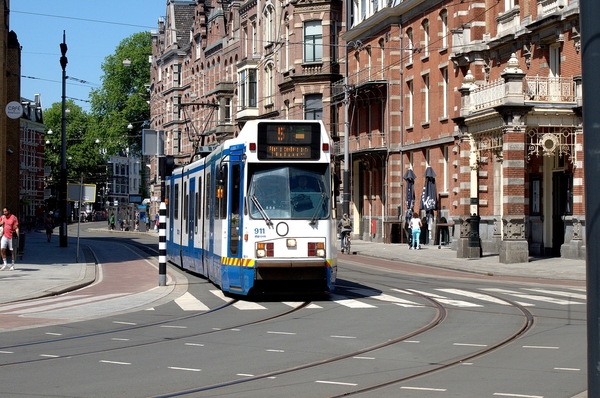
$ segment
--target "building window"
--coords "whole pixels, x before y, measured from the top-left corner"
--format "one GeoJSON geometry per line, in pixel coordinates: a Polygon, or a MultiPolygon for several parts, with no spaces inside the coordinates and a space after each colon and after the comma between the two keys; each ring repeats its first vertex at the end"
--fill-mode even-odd
{"type": "Polygon", "coordinates": [[[252,29],[252,53],[253,55],[257,55],[258,54],[257,47],[257,26],[256,21],[254,21],[251,23],[252,29]]]}
{"type": "Polygon", "coordinates": [[[427,123],[430,121],[429,109],[430,105],[430,81],[429,74],[424,74],[423,77],[424,88],[423,89],[423,95],[424,117],[424,122],[427,123]]]}
{"type": "Polygon", "coordinates": [[[272,62],[265,66],[265,105],[270,105],[274,103],[274,71],[273,73],[274,66],[272,62]]]}
{"type": "Polygon", "coordinates": [[[221,104],[220,108],[221,116],[221,121],[227,123],[231,122],[231,98],[227,97],[220,99],[221,104]]]}
{"type": "Polygon", "coordinates": [[[310,94],[305,96],[304,111],[304,120],[322,120],[322,113],[323,109],[322,100],[322,94],[310,94]]]}
{"type": "Polygon", "coordinates": [[[549,47],[549,77],[560,77],[560,44],[554,44],[549,47]]]}
{"type": "Polygon", "coordinates": [[[447,10],[443,10],[440,14],[441,25],[441,30],[442,48],[444,49],[448,48],[448,15],[447,10]]]}
{"type": "Polygon", "coordinates": [[[429,45],[430,41],[429,32],[429,22],[426,18],[426,20],[424,20],[422,24],[423,34],[423,43],[424,55],[425,57],[429,56],[429,45]]]}
{"type": "Polygon", "coordinates": [[[265,41],[264,46],[266,47],[272,45],[274,41],[273,37],[275,29],[273,24],[273,20],[274,10],[272,5],[268,5],[265,10],[264,14],[265,24],[265,29],[264,35],[265,41]]]}
{"type": "Polygon", "coordinates": [[[506,12],[510,10],[515,7],[515,0],[506,0],[504,1],[505,5],[505,9],[504,11],[506,12]]]}
{"type": "Polygon", "coordinates": [[[239,73],[240,81],[239,79],[240,93],[240,105],[242,109],[249,107],[257,107],[257,71],[254,69],[246,69],[239,73]]]}
{"type": "Polygon", "coordinates": [[[414,45],[413,36],[413,32],[412,28],[408,28],[406,36],[408,41],[407,46],[407,63],[412,64],[413,60],[414,45]]]}
{"type": "Polygon", "coordinates": [[[304,28],[304,62],[322,62],[322,27],[320,21],[310,21],[305,23],[304,28]]]}
{"type": "Polygon", "coordinates": [[[414,118],[413,120],[414,114],[414,85],[413,80],[409,80],[407,83],[408,95],[407,93],[408,99],[408,126],[411,127],[414,125],[414,118]]]}
{"type": "Polygon", "coordinates": [[[441,69],[442,80],[440,84],[441,86],[442,91],[441,95],[442,103],[442,117],[447,119],[448,115],[448,69],[449,68],[445,67],[441,69]]]}
{"type": "Polygon", "coordinates": [[[443,191],[441,192],[449,192],[449,158],[450,148],[447,144],[443,148],[443,159],[444,157],[443,166],[443,188],[442,186],[443,191]]]}

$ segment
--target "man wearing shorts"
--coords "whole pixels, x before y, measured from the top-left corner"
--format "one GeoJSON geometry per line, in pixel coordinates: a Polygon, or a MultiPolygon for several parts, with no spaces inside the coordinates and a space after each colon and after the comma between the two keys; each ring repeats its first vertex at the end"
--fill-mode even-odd
{"type": "Polygon", "coordinates": [[[9,249],[12,253],[12,264],[9,270],[14,270],[15,266],[16,250],[13,250],[12,240],[13,234],[15,231],[18,237],[19,231],[19,226],[17,217],[11,214],[9,207],[4,207],[3,211],[3,215],[0,219],[0,225],[3,226],[3,232],[0,245],[2,258],[3,260],[3,265],[0,271],[7,269],[6,250],[9,249]]]}

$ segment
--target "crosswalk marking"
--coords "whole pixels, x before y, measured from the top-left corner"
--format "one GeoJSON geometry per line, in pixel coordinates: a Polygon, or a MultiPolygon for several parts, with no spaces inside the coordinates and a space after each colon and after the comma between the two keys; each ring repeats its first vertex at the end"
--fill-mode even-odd
{"type": "Polygon", "coordinates": [[[423,305],[407,300],[403,299],[390,295],[378,292],[378,291],[366,289],[352,289],[352,291],[364,296],[370,298],[378,300],[385,302],[389,302],[400,306],[407,307],[423,307],[423,305]]]}
{"type": "Polygon", "coordinates": [[[566,297],[585,300],[587,299],[587,296],[584,294],[575,293],[562,291],[556,291],[544,289],[534,288],[525,288],[524,290],[532,291],[534,292],[553,295],[562,297],[566,297]]]}
{"type": "Polygon", "coordinates": [[[441,303],[458,307],[482,307],[482,305],[461,300],[457,300],[449,299],[444,296],[439,295],[432,293],[420,291],[413,289],[409,289],[410,291],[418,293],[427,297],[430,297],[441,303]]]}
{"type": "Polygon", "coordinates": [[[7,314],[15,314],[19,315],[35,313],[43,312],[59,308],[70,307],[77,305],[93,302],[96,302],[126,295],[126,293],[120,293],[118,294],[109,294],[98,296],[86,297],[78,299],[39,306],[35,306],[31,308],[27,308],[14,311],[7,312],[7,314]]]}
{"type": "Polygon", "coordinates": [[[336,295],[331,295],[332,301],[341,305],[351,308],[376,308],[375,306],[356,300],[348,298],[344,296],[336,295]]]}
{"type": "Polygon", "coordinates": [[[183,311],[208,311],[210,307],[208,307],[188,292],[174,300],[175,302],[183,311]]]}
{"type": "Polygon", "coordinates": [[[487,295],[475,292],[466,291],[458,289],[436,289],[436,290],[448,293],[453,294],[464,296],[477,299],[483,301],[491,302],[496,304],[505,305],[511,305],[508,303],[500,299],[487,295]]]}
{"type": "Polygon", "coordinates": [[[507,294],[516,297],[523,298],[536,301],[546,302],[559,305],[585,304],[585,303],[573,301],[569,300],[570,301],[544,296],[535,295],[529,294],[525,294],[510,290],[495,288],[484,288],[480,290],[501,293],[507,294]]]}

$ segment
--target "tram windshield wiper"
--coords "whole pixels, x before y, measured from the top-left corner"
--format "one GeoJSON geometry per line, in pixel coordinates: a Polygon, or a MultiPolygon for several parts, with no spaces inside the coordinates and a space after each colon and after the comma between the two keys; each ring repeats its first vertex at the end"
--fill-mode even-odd
{"type": "Polygon", "coordinates": [[[273,224],[271,220],[260,203],[257,197],[253,194],[252,193],[251,199],[253,203],[258,210],[262,217],[265,221],[268,226],[272,226],[273,224]]]}
{"type": "Polygon", "coordinates": [[[316,224],[319,212],[321,211],[321,207],[324,201],[325,197],[325,193],[323,191],[320,196],[319,202],[315,208],[315,212],[314,212],[309,224],[312,225],[316,224]]]}

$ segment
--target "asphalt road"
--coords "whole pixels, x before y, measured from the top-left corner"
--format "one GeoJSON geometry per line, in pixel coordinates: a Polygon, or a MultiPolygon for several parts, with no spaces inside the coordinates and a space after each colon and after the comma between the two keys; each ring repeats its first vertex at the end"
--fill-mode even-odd
{"type": "Polygon", "coordinates": [[[350,394],[373,397],[518,397],[571,398],[586,389],[586,352],[585,293],[581,288],[497,279],[492,281],[470,276],[466,278],[432,269],[431,275],[411,274],[410,268],[390,264],[385,260],[354,257],[348,263],[341,258],[336,293],[327,297],[264,297],[253,301],[233,300],[220,294],[214,285],[192,275],[181,273],[177,288],[169,297],[132,312],[126,302],[136,299],[127,294],[130,285],[156,285],[156,268],[150,255],[116,240],[107,246],[107,241],[88,241],[103,268],[103,282],[75,294],[97,297],[92,308],[83,301],[65,313],[65,322],[0,334],[0,396],[81,397],[146,397],[150,396],[239,397],[332,397],[350,394]],[[81,318],[81,310],[90,312],[88,321],[69,322],[69,313],[81,318]]]}

